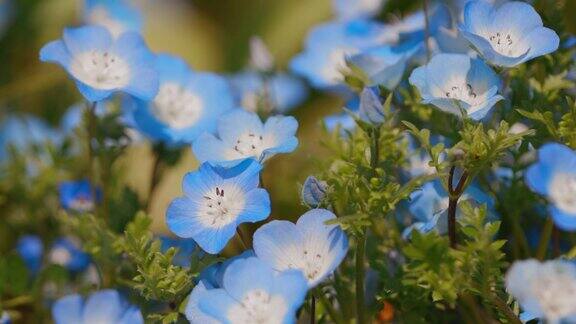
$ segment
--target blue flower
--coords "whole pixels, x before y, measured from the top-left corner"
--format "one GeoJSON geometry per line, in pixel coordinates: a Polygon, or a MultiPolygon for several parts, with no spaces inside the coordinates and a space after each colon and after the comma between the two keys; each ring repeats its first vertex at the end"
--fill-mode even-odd
{"type": "Polygon", "coordinates": [[[59,144],[62,139],[61,134],[52,128],[43,121],[31,115],[8,115],[0,124],[0,161],[7,159],[8,146],[14,146],[18,151],[23,152],[27,150],[32,146],[37,145],[43,147],[45,142],[50,142],[53,144],[59,144]]]}
{"type": "Polygon", "coordinates": [[[158,71],[160,82],[159,91],[153,100],[135,100],[132,115],[136,128],[152,139],[176,145],[191,143],[203,132],[213,133],[216,129],[216,122],[220,116],[234,107],[234,99],[229,86],[225,78],[211,73],[193,72],[182,59],[166,54],[159,54],[155,60],[155,65],[158,71]]]}
{"type": "Polygon", "coordinates": [[[516,261],[507,272],[505,281],[507,291],[516,298],[521,307],[525,312],[521,315],[521,319],[526,321],[538,318],[545,319],[547,323],[574,323],[576,320],[576,288],[576,264],[574,261],[560,260],[552,260],[543,262],[533,259],[516,261]]]}
{"type": "Polygon", "coordinates": [[[284,271],[290,269],[296,269],[302,271],[306,278],[310,288],[319,284],[337,268],[345,257],[348,250],[348,238],[338,224],[327,225],[326,222],[337,218],[333,213],[324,209],[313,209],[302,215],[295,224],[288,221],[275,220],[264,225],[255,232],[253,244],[257,257],[266,262],[274,269],[278,271],[284,271]]]}
{"type": "Polygon", "coordinates": [[[204,290],[199,297],[199,308],[206,314],[223,323],[296,323],[296,312],[303,302],[307,292],[306,281],[300,271],[294,270],[288,270],[277,274],[268,264],[255,257],[244,259],[238,259],[231,263],[227,268],[224,275],[222,288],[204,290]]]}
{"type": "Polygon", "coordinates": [[[238,100],[239,105],[250,111],[257,111],[258,105],[261,100],[270,100],[274,112],[285,113],[299,105],[305,100],[308,95],[308,90],[303,81],[291,75],[284,73],[278,73],[265,77],[258,73],[250,71],[247,71],[234,75],[230,78],[231,84],[238,100]]]}
{"type": "Polygon", "coordinates": [[[395,35],[389,35],[385,27],[377,22],[366,20],[355,20],[343,22],[332,22],[320,25],[314,28],[307,37],[304,51],[295,57],[290,63],[290,67],[293,72],[306,78],[314,87],[324,89],[337,88],[342,85],[343,79],[342,71],[346,71],[346,58],[367,49],[380,45],[385,42],[396,37],[395,35]]]}
{"type": "Polygon", "coordinates": [[[380,124],[384,122],[385,115],[384,108],[379,96],[377,88],[364,88],[360,95],[359,118],[368,123],[375,124],[380,124]]]}
{"type": "Polygon", "coordinates": [[[78,181],[71,181],[61,182],[59,185],[59,190],[60,204],[64,209],[82,213],[83,212],[88,212],[93,210],[95,206],[94,198],[98,201],[101,199],[101,192],[98,188],[93,188],[88,180],[80,180],[78,181]],[[97,196],[93,197],[93,195],[97,196]]]}
{"type": "Polygon", "coordinates": [[[40,269],[42,265],[42,260],[44,249],[43,243],[39,236],[33,235],[25,235],[18,240],[16,249],[19,256],[21,257],[29,271],[32,273],[37,273],[40,269]]]}
{"type": "Polygon", "coordinates": [[[1,313],[0,320],[0,324],[11,324],[12,322],[10,317],[8,313],[4,311],[4,312],[1,313]]]}
{"type": "Polygon", "coordinates": [[[266,219],[270,213],[270,199],[266,190],[259,188],[259,173],[262,167],[259,163],[251,159],[247,159],[233,167],[229,168],[208,163],[203,163],[197,171],[188,173],[183,179],[183,189],[185,196],[174,199],[166,211],[166,218],[169,229],[178,236],[184,238],[193,238],[204,251],[213,254],[220,252],[234,235],[238,225],[247,222],[256,222],[266,219]]]}
{"type": "Polygon", "coordinates": [[[559,46],[559,37],[553,30],[544,27],[541,18],[531,5],[523,2],[515,1],[508,2],[498,7],[491,5],[485,1],[471,1],[466,4],[464,11],[464,24],[459,28],[461,32],[486,60],[495,66],[512,67],[532,59],[555,51],[559,46]]]}
{"type": "Polygon", "coordinates": [[[139,12],[128,2],[124,0],[85,0],[84,17],[85,24],[98,25],[107,28],[114,37],[117,37],[123,33],[129,31],[140,32],[143,24],[142,18],[139,12]]]}
{"type": "Polygon", "coordinates": [[[193,240],[189,239],[176,239],[164,236],[160,238],[162,251],[165,252],[170,248],[174,247],[178,249],[177,253],[174,257],[172,261],[173,264],[178,266],[185,267],[190,267],[191,261],[191,257],[198,245],[193,240]]]}
{"type": "Polygon", "coordinates": [[[288,153],[294,151],[298,145],[298,140],[295,135],[298,127],[298,122],[292,116],[275,116],[269,117],[264,124],[256,114],[239,109],[224,115],[218,122],[218,137],[208,133],[201,134],[194,142],[192,146],[193,153],[200,162],[211,161],[220,162],[241,160],[247,158],[253,158],[263,162],[279,153],[288,153]]]}
{"type": "Polygon", "coordinates": [[[50,263],[59,265],[67,269],[72,272],[81,272],[88,268],[91,260],[89,255],[82,250],[79,242],[71,238],[62,237],[57,239],[53,244],[48,254],[48,260],[50,263]]]}
{"type": "Polygon", "coordinates": [[[99,26],[85,26],[76,28],[66,28],[63,33],[63,39],[50,42],[43,47],[40,52],[40,61],[56,63],[62,66],[74,80],[81,94],[90,102],[96,102],[107,98],[117,91],[122,91],[144,100],[151,100],[158,93],[158,76],[153,64],[153,56],[138,33],[132,32],[127,32],[114,39],[106,28],[99,26]]]}
{"type": "Polygon", "coordinates": [[[416,68],[412,73],[409,79],[410,83],[418,88],[424,104],[432,104],[443,111],[461,116],[461,110],[474,120],[480,120],[485,117],[494,105],[504,97],[497,94],[501,85],[499,77],[482,60],[474,59],[462,54],[437,54],[427,65],[416,68]]]}
{"type": "Polygon", "coordinates": [[[332,2],[336,14],[339,19],[348,20],[363,18],[371,18],[379,14],[386,0],[333,0],[332,2]]]}
{"type": "Polygon", "coordinates": [[[361,70],[367,79],[367,86],[381,85],[389,90],[394,90],[401,80],[405,70],[408,60],[421,48],[420,44],[415,45],[407,44],[409,45],[396,46],[384,45],[368,49],[350,57],[348,61],[351,65],[361,70]]]}
{"type": "Polygon", "coordinates": [[[192,323],[215,324],[219,323],[215,318],[205,313],[200,309],[199,304],[200,298],[204,292],[204,291],[214,289],[223,288],[224,274],[229,265],[235,261],[241,259],[246,259],[254,256],[254,252],[252,250],[248,250],[231,258],[230,258],[223,262],[219,262],[206,268],[200,273],[198,282],[190,294],[185,310],[185,314],[188,320],[192,323]]]}
{"type": "Polygon", "coordinates": [[[81,295],[76,294],[68,295],[56,301],[52,307],[52,312],[53,318],[56,324],[83,324],[96,323],[119,324],[137,324],[144,323],[143,316],[138,308],[128,303],[116,290],[107,289],[92,293],[85,301],[81,295]]]}
{"type": "Polygon", "coordinates": [[[576,231],[576,152],[573,150],[563,145],[555,143],[547,143],[538,150],[538,162],[529,167],[525,175],[526,182],[533,191],[546,196],[551,203],[549,209],[556,224],[559,228],[569,231],[576,231]]]}
{"type": "Polygon", "coordinates": [[[326,194],[328,187],[327,183],[319,180],[313,176],[308,176],[303,185],[301,194],[302,200],[305,204],[311,207],[315,208],[319,206],[322,202],[326,194]]]}

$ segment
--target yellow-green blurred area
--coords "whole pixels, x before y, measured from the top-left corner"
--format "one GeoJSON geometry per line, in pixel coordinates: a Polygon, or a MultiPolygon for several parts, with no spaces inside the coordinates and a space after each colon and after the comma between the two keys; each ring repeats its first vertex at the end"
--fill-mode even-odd
{"type": "MultiPolygon", "coordinates": [[[[292,56],[300,50],[306,33],[313,25],[332,18],[331,0],[135,0],[134,5],[141,10],[145,21],[144,36],[151,49],[156,52],[166,52],[183,57],[193,69],[223,73],[232,73],[245,67],[248,60],[248,43],[250,36],[259,35],[268,46],[280,69],[285,69],[292,56]]],[[[39,48],[48,41],[59,38],[64,27],[81,24],[82,0],[20,0],[15,2],[11,24],[0,40],[0,106],[4,114],[11,112],[31,113],[41,117],[55,126],[66,109],[82,99],[64,71],[55,65],[41,63],[38,58],[39,48]]],[[[299,198],[300,185],[316,166],[315,159],[320,157],[321,117],[341,107],[343,103],[335,97],[313,93],[306,103],[293,112],[301,124],[298,133],[300,144],[296,152],[278,156],[269,163],[264,172],[264,181],[271,194],[273,205],[272,217],[295,219],[303,210],[299,198]]],[[[164,220],[164,212],[171,199],[181,194],[181,179],[186,172],[196,169],[197,163],[188,147],[184,157],[177,166],[165,173],[151,202],[151,213],[154,219],[154,229],[159,232],[167,232],[164,220]]],[[[137,191],[142,200],[146,199],[153,161],[149,142],[144,141],[134,144],[115,167],[129,185],[137,191]]]]}

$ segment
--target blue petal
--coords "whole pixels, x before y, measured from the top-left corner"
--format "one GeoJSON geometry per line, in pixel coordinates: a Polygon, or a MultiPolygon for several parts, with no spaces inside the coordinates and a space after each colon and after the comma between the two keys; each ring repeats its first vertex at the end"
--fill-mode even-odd
{"type": "Polygon", "coordinates": [[[261,121],[257,114],[246,111],[242,109],[238,109],[228,113],[221,117],[218,122],[218,133],[221,140],[228,145],[235,145],[237,139],[244,133],[251,132],[259,134],[263,132],[263,126],[261,121]]]}
{"type": "Polygon", "coordinates": [[[541,18],[533,7],[529,4],[518,1],[510,1],[512,2],[507,2],[500,6],[493,14],[492,19],[492,25],[495,30],[505,31],[509,31],[513,34],[518,35],[524,35],[543,25],[541,18]]]}
{"type": "Polygon", "coordinates": [[[187,173],[183,179],[182,185],[183,191],[190,199],[194,200],[203,196],[206,192],[211,191],[221,182],[221,177],[213,170],[212,166],[204,162],[197,171],[187,173]]]}
{"type": "Polygon", "coordinates": [[[98,291],[89,296],[86,302],[83,313],[83,322],[86,323],[92,322],[101,323],[115,323],[120,317],[123,311],[122,302],[123,300],[116,290],[107,289],[107,290],[98,291]]]}
{"type": "Polygon", "coordinates": [[[52,307],[52,315],[54,320],[56,324],[73,324],[82,323],[82,316],[83,298],[79,295],[75,294],[63,297],[56,301],[52,307]]]}
{"type": "Polygon", "coordinates": [[[166,220],[168,228],[178,236],[184,238],[191,238],[198,234],[202,229],[197,226],[198,221],[196,221],[198,208],[195,202],[189,198],[185,197],[181,197],[174,199],[168,207],[166,213],[166,220]]]}
{"type": "Polygon", "coordinates": [[[192,150],[196,158],[199,162],[214,161],[226,161],[226,150],[229,149],[225,146],[224,142],[217,138],[213,135],[208,133],[203,133],[195,140],[192,146],[192,150]]]}
{"type": "Polygon", "coordinates": [[[224,288],[233,299],[242,300],[244,294],[250,291],[260,289],[267,292],[271,292],[274,281],[274,273],[271,267],[259,259],[254,257],[252,257],[245,259],[239,259],[231,263],[227,268],[224,275],[224,288]]]}
{"type": "Polygon", "coordinates": [[[292,222],[281,220],[274,220],[258,228],[253,237],[253,247],[256,254],[260,259],[269,264],[275,269],[282,270],[289,264],[293,263],[292,258],[296,256],[292,252],[294,248],[299,246],[304,243],[305,238],[299,228],[292,222]]]}
{"type": "Polygon", "coordinates": [[[527,35],[524,40],[530,48],[528,54],[523,61],[526,61],[532,58],[548,54],[557,50],[559,46],[560,41],[559,37],[556,32],[548,28],[541,27],[536,29],[527,35]]]}
{"type": "Polygon", "coordinates": [[[76,82],[77,87],[81,94],[85,97],[87,101],[92,102],[97,102],[106,99],[112,95],[114,91],[112,90],[102,90],[94,88],[78,80],[75,80],[76,82]]]}
{"type": "Polygon", "coordinates": [[[288,153],[294,151],[298,145],[298,141],[295,136],[298,127],[298,123],[294,117],[288,116],[289,117],[281,116],[273,116],[268,118],[264,126],[264,131],[263,133],[265,138],[274,140],[274,147],[265,150],[264,155],[261,159],[264,160],[276,153],[288,153]]]}
{"type": "Polygon", "coordinates": [[[293,311],[286,314],[288,320],[295,318],[295,312],[303,303],[308,290],[307,282],[302,272],[297,270],[287,270],[282,272],[274,278],[274,285],[271,291],[272,294],[277,294],[282,296],[287,305],[293,311]]]}
{"type": "Polygon", "coordinates": [[[246,192],[247,192],[258,187],[259,181],[259,174],[262,169],[262,165],[252,158],[242,160],[238,163],[232,167],[224,166],[220,164],[217,164],[213,166],[214,171],[224,179],[229,179],[235,183],[246,192]]]}
{"type": "Polygon", "coordinates": [[[215,318],[203,312],[200,308],[199,304],[202,296],[204,292],[208,290],[204,283],[201,280],[194,288],[191,293],[188,299],[188,302],[185,309],[185,314],[187,319],[192,323],[218,324],[218,322],[215,318]]]}
{"type": "Polygon", "coordinates": [[[186,84],[188,81],[192,72],[189,67],[187,63],[181,58],[170,54],[166,54],[162,53],[157,55],[155,59],[155,65],[160,77],[160,83],[169,82],[174,82],[180,84],[186,84]]]}
{"type": "Polygon", "coordinates": [[[238,223],[248,222],[252,222],[252,223],[264,220],[270,215],[271,208],[270,207],[270,198],[268,192],[264,189],[258,188],[248,192],[245,196],[245,200],[246,199],[243,212],[238,216],[238,223]]]}
{"type": "Polygon", "coordinates": [[[491,25],[492,21],[489,16],[492,14],[492,5],[487,2],[489,1],[468,1],[465,6],[464,11],[464,29],[470,33],[477,34],[485,30],[486,27],[491,25]]]}
{"type": "Polygon", "coordinates": [[[576,214],[571,214],[561,210],[553,206],[549,206],[554,222],[560,229],[567,231],[572,231],[570,232],[576,231],[576,214]]]}
{"type": "Polygon", "coordinates": [[[238,303],[237,300],[233,299],[224,289],[213,289],[211,290],[207,290],[202,293],[198,296],[199,302],[199,309],[210,316],[211,316],[219,321],[219,323],[231,324],[233,319],[227,318],[228,311],[230,308],[238,303]]]}
{"type": "Polygon", "coordinates": [[[72,57],[87,52],[94,50],[108,50],[112,44],[112,38],[107,29],[99,26],[83,26],[76,28],[65,28],[63,34],[63,40],[72,57]]]}
{"type": "Polygon", "coordinates": [[[496,95],[491,97],[481,105],[477,107],[475,107],[475,111],[473,112],[468,114],[468,118],[469,117],[474,120],[480,120],[484,118],[497,102],[504,99],[505,98],[499,95],[496,95]]]}
{"type": "Polygon", "coordinates": [[[529,53],[529,48],[522,54],[515,57],[504,56],[494,50],[491,44],[484,38],[475,34],[469,32],[465,30],[460,30],[461,34],[476,48],[487,61],[494,65],[508,67],[512,67],[519,64],[523,62],[529,53]]]}
{"type": "Polygon", "coordinates": [[[132,306],[127,309],[122,317],[116,324],[144,324],[144,320],[141,311],[137,307],[133,306],[132,306]]]}
{"type": "Polygon", "coordinates": [[[56,40],[49,43],[42,47],[40,54],[40,60],[44,62],[51,62],[56,63],[60,65],[65,68],[69,68],[68,67],[72,59],[63,41],[61,40],[56,40]]]}

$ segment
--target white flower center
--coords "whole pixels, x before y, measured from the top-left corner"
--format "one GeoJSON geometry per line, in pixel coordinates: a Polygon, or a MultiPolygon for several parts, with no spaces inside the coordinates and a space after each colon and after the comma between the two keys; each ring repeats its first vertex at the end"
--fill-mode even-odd
{"type": "Polygon", "coordinates": [[[549,185],[549,194],[550,198],[557,208],[565,212],[576,215],[576,173],[557,173],[553,178],[549,185]]]}
{"type": "Polygon", "coordinates": [[[320,72],[323,78],[327,81],[333,83],[337,83],[343,80],[343,73],[341,72],[346,72],[348,70],[346,62],[346,57],[352,55],[356,54],[359,50],[352,48],[337,48],[332,51],[328,56],[326,62],[324,66],[320,72]]]}
{"type": "Polygon", "coordinates": [[[113,36],[115,38],[122,34],[123,32],[127,31],[124,24],[120,21],[116,20],[110,16],[108,10],[103,6],[97,6],[92,9],[89,14],[87,18],[87,23],[102,26],[109,30],[109,31],[113,36]]]}
{"type": "Polygon", "coordinates": [[[158,95],[155,98],[151,109],[153,114],[160,120],[172,128],[181,129],[189,127],[198,121],[202,114],[203,108],[203,101],[199,96],[176,83],[166,83],[161,85],[158,95]]]}
{"type": "Polygon", "coordinates": [[[67,249],[62,247],[59,247],[54,249],[50,252],[49,259],[51,263],[63,266],[67,265],[71,260],[72,258],[71,254],[67,249]]]}
{"type": "Polygon", "coordinates": [[[199,204],[198,215],[204,225],[211,228],[220,228],[233,222],[244,209],[245,201],[244,193],[239,187],[234,184],[227,184],[225,183],[214,188],[205,193],[198,204],[199,204]]]}
{"type": "Polygon", "coordinates": [[[465,83],[456,83],[446,89],[444,93],[445,98],[459,100],[471,105],[472,106],[476,106],[484,101],[484,96],[477,93],[470,83],[465,83]]]}
{"type": "Polygon", "coordinates": [[[517,53],[517,41],[514,36],[509,33],[503,32],[493,32],[493,33],[486,35],[493,49],[497,52],[503,55],[508,56],[517,56],[523,53],[517,53]]]}
{"type": "Polygon", "coordinates": [[[534,278],[535,280],[532,284],[531,290],[532,294],[536,297],[547,320],[554,321],[559,320],[565,317],[576,314],[576,305],[574,302],[576,299],[576,279],[571,269],[563,265],[552,264],[545,265],[540,274],[539,278],[534,278]]]}
{"type": "Polygon", "coordinates": [[[104,90],[111,90],[124,87],[129,83],[131,76],[129,65],[121,58],[109,52],[93,50],[93,51],[82,53],[73,58],[70,69],[73,76],[84,83],[94,88],[104,90]]]}
{"type": "Polygon", "coordinates": [[[268,292],[258,289],[247,292],[239,302],[231,307],[228,311],[227,316],[234,324],[280,324],[284,322],[284,318],[288,308],[282,297],[275,295],[270,295],[268,292]]]}

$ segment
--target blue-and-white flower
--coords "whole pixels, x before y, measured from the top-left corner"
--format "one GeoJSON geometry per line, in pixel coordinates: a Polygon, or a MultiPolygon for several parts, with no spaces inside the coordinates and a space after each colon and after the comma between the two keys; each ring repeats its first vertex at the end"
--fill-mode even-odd
{"type": "Polygon", "coordinates": [[[576,231],[576,152],[568,147],[561,144],[553,143],[547,143],[538,150],[538,162],[529,167],[525,175],[526,182],[532,190],[542,195],[546,196],[551,203],[549,209],[556,224],[559,228],[570,231],[576,231]]]}
{"type": "Polygon", "coordinates": [[[155,64],[159,74],[160,84],[158,94],[151,100],[135,100],[132,115],[136,128],[152,139],[177,145],[187,143],[191,143],[203,132],[213,133],[216,129],[216,122],[221,115],[235,107],[233,95],[226,79],[215,74],[200,72],[193,72],[182,59],[166,54],[156,55],[155,64]]]}
{"type": "Polygon", "coordinates": [[[236,95],[239,106],[253,112],[257,111],[258,107],[262,100],[269,100],[274,112],[285,113],[299,105],[308,97],[308,89],[302,80],[286,73],[278,73],[267,76],[266,77],[254,71],[246,71],[235,75],[231,76],[230,80],[233,89],[236,95]]]}
{"type": "Polygon", "coordinates": [[[337,268],[344,258],[348,250],[348,239],[345,233],[339,226],[334,224],[330,225],[324,223],[337,218],[333,213],[324,209],[313,209],[302,215],[295,224],[288,221],[275,220],[262,226],[255,232],[253,244],[257,257],[271,265],[276,271],[284,271],[288,269],[296,269],[302,271],[306,278],[310,289],[321,282],[337,268]]]}
{"type": "Polygon", "coordinates": [[[506,275],[506,290],[517,299],[524,312],[520,315],[523,322],[538,318],[545,319],[547,323],[574,323],[576,320],[576,292],[576,265],[573,261],[563,260],[553,260],[542,262],[530,258],[529,260],[517,261],[511,266],[506,275]]]}
{"type": "Polygon", "coordinates": [[[84,26],[76,28],[66,28],[63,33],[63,38],[46,44],[40,51],[40,61],[56,63],[62,66],[74,80],[81,94],[90,102],[96,102],[107,98],[117,91],[122,91],[144,100],[150,100],[155,97],[158,91],[158,75],[154,66],[154,57],[139,34],[134,32],[127,32],[114,39],[111,34],[106,28],[99,26],[84,26]]]}
{"type": "Polygon", "coordinates": [[[81,272],[88,268],[91,260],[90,256],[82,250],[81,246],[79,241],[73,238],[67,237],[63,237],[57,239],[53,244],[50,249],[47,256],[50,263],[59,265],[67,269],[72,272],[81,272]]]}
{"type": "Polygon", "coordinates": [[[19,256],[21,257],[29,271],[32,273],[37,273],[40,269],[42,265],[42,259],[44,250],[44,246],[42,241],[40,237],[36,235],[27,235],[20,237],[17,243],[16,250],[19,256]]]}
{"type": "Polygon", "coordinates": [[[15,147],[18,151],[23,152],[27,151],[33,146],[43,147],[45,143],[49,142],[56,145],[60,143],[62,139],[61,134],[56,130],[52,128],[42,120],[31,115],[8,115],[0,122],[0,161],[6,160],[9,146],[15,147]]]}
{"type": "Polygon", "coordinates": [[[387,0],[333,0],[332,2],[337,18],[345,20],[359,19],[366,18],[371,18],[379,14],[386,1],[387,0]]]}
{"type": "Polygon", "coordinates": [[[205,313],[222,323],[268,323],[273,324],[296,323],[296,312],[303,302],[307,292],[307,284],[301,272],[297,270],[289,270],[279,273],[272,269],[269,265],[258,258],[251,257],[249,258],[236,260],[229,265],[224,274],[222,288],[205,290],[199,295],[199,308],[205,313]]]}
{"type": "Polygon", "coordinates": [[[142,18],[140,12],[132,6],[130,2],[123,0],[86,0],[84,10],[84,20],[86,24],[103,26],[109,30],[113,37],[117,37],[123,33],[128,31],[139,32],[141,31],[143,24],[142,18]]]}
{"type": "Polygon", "coordinates": [[[247,222],[257,222],[266,219],[270,213],[270,199],[266,189],[258,188],[259,182],[259,173],[263,166],[250,158],[229,168],[204,162],[197,171],[188,173],[183,179],[183,190],[185,195],[172,201],[166,213],[166,218],[169,229],[178,236],[184,238],[193,238],[204,251],[213,254],[220,252],[234,235],[238,225],[247,222]]]}
{"type": "Polygon", "coordinates": [[[60,204],[65,209],[77,212],[88,212],[93,210],[97,201],[101,198],[101,191],[93,187],[88,180],[80,180],[78,181],[69,181],[61,182],[58,187],[59,191],[60,204]]]}
{"type": "Polygon", "coordinates": [[[531,5],[523,2],[513,1],[505,3],[500,6],[494,6],[485,1],[471,1],[466,4],[464,11],[464,22],[460,29],[461,33],[479,52],[489,62],[494,65],[506,67],[512,67],[532,59],[555,51],[559,46],[559,37],[553,30],[543,27],[542,19],[531,5]]]}
{"type": "Polygon", "coordinates": [[[52,307],[52,312],[53,318],[56,324],[83,324],[96,323],[119,324],[143,324],[144,320],[140,310],[135,306],[128,303],[116,290],[107,289],[92,293],[85,301],[81,295],[75,294],[65,296],[56,301],[52,307]]]}
{"type": "Polygon", "coordinates": [[[253,158],[261,162],[265,161],[275,155],[281,153],[289,153],[295,150],[298,145],[298,140],[295,135],[299,124],[294,117],[280,115],[269,117],[264,124],[256,113],[238,109],[226,114],[218,120],[218,137],[206,132],[199,136],[192,146],[193,153],[200,162],[211,161],[220,162],[241,160],[247,158],[253,158]]]}
{"type": "Polygon", "coordinates": [[[304,51],[295,57],[290,64],[291,70],[298,75],[305,77],[316,88],[325,89],[336,88],[342,85],[343,79],[342,72],[347,70],[346,58],[367,49],[395,40],[398,35],[394,32],[390,33],[382,24],[368,20],[354,20],[350,21],[325,23],[314,28],[307,37],[304,51]]]}
{"type": "Polygon", "coordinates": [[[12,321],[9,314],[5,311],[4,310],[1,314],[0,319],[0,324],[11,324],[12,322],[12,321]]]}
{"type": "Polygon", "coordinates": [[[410,83],[418,88],[423,103],[434,105],[443,111],[461,116],[461,110],[474,120],[480,120],[485,117],[495,104],[504,98],[498,92],[501,86],[501,81],[497,74],[480,59],[474,59],[462,54],[437,54],[427,65],[416,68],[412,73],[409,79],[410,83]]]}
{"type": "Polygon", "coordinates": [[[308,176],[303,185],[301,194],[302,200],[305,204],[311,207],[315,208],[319,206],[322,202],[325,197],[328,186],[326,182],[320,180],[313,176],[308,176]]]}

